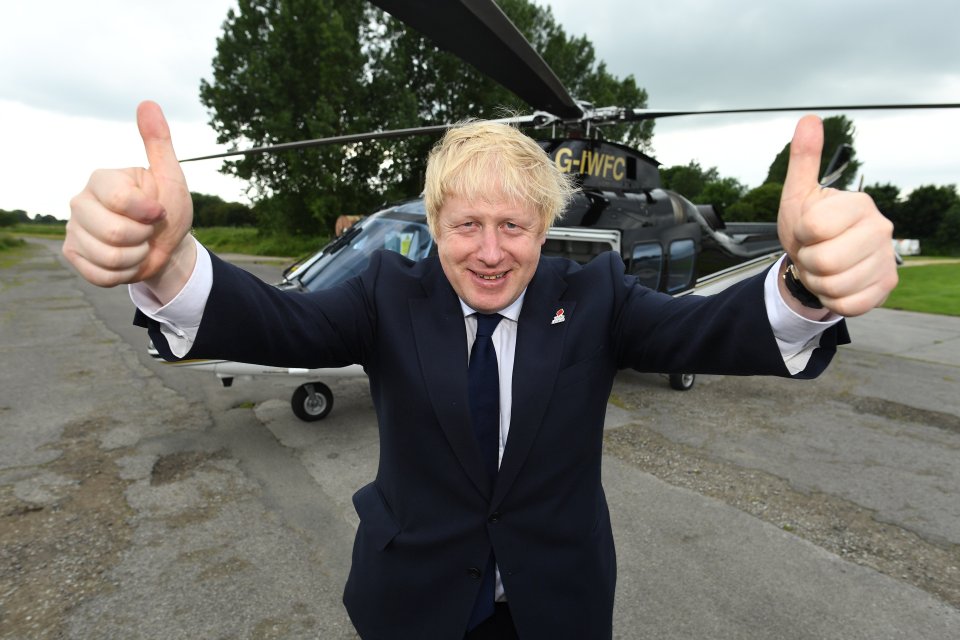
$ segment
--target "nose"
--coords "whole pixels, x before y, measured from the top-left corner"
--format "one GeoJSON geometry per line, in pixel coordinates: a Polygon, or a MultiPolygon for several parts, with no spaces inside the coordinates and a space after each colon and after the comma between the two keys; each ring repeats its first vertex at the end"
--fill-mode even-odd
{"type": "Polygon", "coordinates": [[[496,265],[502,260],[503,254],[499,229],[496,227],[485,227],[482,232],[477,253],[477,258],[486,265],[496,265]]]}

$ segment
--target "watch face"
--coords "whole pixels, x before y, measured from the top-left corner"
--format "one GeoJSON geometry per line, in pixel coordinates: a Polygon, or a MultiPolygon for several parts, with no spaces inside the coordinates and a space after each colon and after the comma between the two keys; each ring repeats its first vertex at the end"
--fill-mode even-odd
{"type": "Polygon", "coordinates": [[[819,299],[806,288],[798,276],[798,271],[795,264],[791,262],[788,266],[784,275],[784,280],[788,290],[803,306],[810,308],[819,309],[824,308],[819,299]]]}

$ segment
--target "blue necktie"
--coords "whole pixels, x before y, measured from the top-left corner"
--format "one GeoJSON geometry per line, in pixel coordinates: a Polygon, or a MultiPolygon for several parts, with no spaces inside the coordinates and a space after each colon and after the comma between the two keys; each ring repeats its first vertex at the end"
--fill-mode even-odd
{"type": "MultiPolygon", "coordinates": [[[[495,478],[498,470],[500,424],[499,379],[497,358],[491,336],[502,317],[498,314],[478,314],[476,338],[471,350],[468,371],[468,391],[471,422],[478,442],[485,467],[491,479],[495,478]]],[[[495,560],[492,551],[482,575],[480,589],[471,614],[467,630],[471,630],[494,613],[495,589],[495,560]]]]}

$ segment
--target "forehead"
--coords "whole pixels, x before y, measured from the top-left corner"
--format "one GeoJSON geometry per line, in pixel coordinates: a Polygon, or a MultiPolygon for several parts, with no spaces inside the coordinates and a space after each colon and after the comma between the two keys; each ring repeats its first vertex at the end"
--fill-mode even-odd
{"type": "Polygon", "coordinates": [[[451,195],[446,197],[438,213],[441,218],[459,216],[484,216],[538,218],[539,214],[532,202],[506,198],[495,192],[481,197],[470,197],[459,195],[451,195]]]}

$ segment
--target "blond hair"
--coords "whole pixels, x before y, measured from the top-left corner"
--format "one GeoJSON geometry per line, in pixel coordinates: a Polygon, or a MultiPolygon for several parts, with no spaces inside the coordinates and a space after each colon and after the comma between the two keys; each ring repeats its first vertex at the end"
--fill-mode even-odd
{"type": "Polygon", "coordinates": [[[429,154],[426,172],[424,194],[428,225],[432,234],[437,237],[439,212],[447,197],[454,196],[481,202],[504,202],[530,204],[541,218],[543,232],[553,224],[571,199],[576,189],[570,177],[562,172],[537,143],[514,127],[503,123],[478,120],[469,120],[454,125],[434,147],[429,154]]]}

